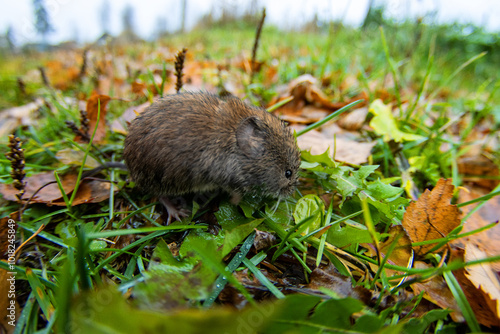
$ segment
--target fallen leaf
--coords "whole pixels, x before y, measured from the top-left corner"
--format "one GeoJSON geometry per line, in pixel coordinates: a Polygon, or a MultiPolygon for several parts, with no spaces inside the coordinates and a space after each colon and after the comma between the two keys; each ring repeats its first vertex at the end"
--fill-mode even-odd
{"type": "Polygon", "coordinates": [[[459,159],[457,164],[458,166],[459,173],[464,175],[463,178],[464,182],[471,182],[478,185],[486,188],[490,190],[494,189],[500,182],[500,180],[494,178],[500,175],[499,167],[494,162],[483,155],[476,155],[474,156],[465,156],[459,159]],[[490,179],[484,177],[493,177],[490,179]]]}
{"type": "MultiPolygon", "coordinates": [[[[80,185],[75,196],[72,206],[88,203],[99,203],[109,198],[110,194],[110,182],[102,182],[98,180],[84,180],[80,185]]],[[[60,206],[66,206],[66,205],[62,197],[50,203],[51,205],[60,206]]],[[[117,187],[115,187],[114,192],[118,191],[117,187]]]]}
{"type": "Polygon", "coordinates": [[[286,98],[293,96],[293,100],[285,105],[276,110],[276,114],[289,115],[296,115],[303,113],[304,106],[308,105],[327,110],[330,112],[337,110],[354,101],[363,97],[357,96],[348,101],[340,102],[331,102],[329,98],[321,90],[318,85],[318,80],[309,74],[305,74],[291,81],[285,89],[269,103],[273,105],[286,98]]]}
{"type": "Polygon", "coordinates": [[[37,110],[44,104],[44,99],[39,98],[32,102],[25,105],[11,108],[0,111],[0,137],[3,138],[14,132],[17,127],[21,125],[29,125],[33,124],[33,113],[37,110]]]}
{"type": "MultiPolygon", "coordinates": [[[[490,263],[485,262],[478,265],[465,267],[465,275],[476,288],[481,290],[486,295],[485,298],[487,300],[489,308],[493,311],[496,311],[496,318],[500,320],[500,283],[497,274],[491,267],[490,263]]],[[[488,257],[487,254],[472,243],[466,245],[464,261],[468,262],[483,259],[488,257]]]]}
{"type": "MultiPolygon", "coordinates": [[[[20,314],[21,308],[16,299],[8,297],[11,292],[11,283],[12,279],[16,276],[12,274],[3,269],[0,269],[0,296],[3,296],[0,299],[0,333],[10,334],[15,332],[16,326],[11,324],[16,324],[18,318],[20,314]],[[3,329],[7,329],[4,333],[3,329]]],[[[14,295],[16,294],[14,291],[14,295]]]]}
{"type": "MultiPolygon", "coordinates": [[[[435,276],[423,282],[417,282],[410,285],[416,295],[417,295],[424,291],[424,298],[444,309],[450,309],[454,311],[450,314],[454,322],[464,322],[465,320],[457,303],[446,282],[442,276],[435,276]]],[[[432,267],[428,264],[420,261],[415,262],[413,267],[416,269],[428,269],[432,267]]]]}
{"type": "MultiPolygon", "coordinates": [[[[86,110],[89,121],[89,136],[91,136],[94,130],[97,123],[97,119],[99,111],[100,110],[99,122],[97,130],[93,139],[94,143],[100,142],[105,138],[106,134],[106,117],[107,109],[106,111],[107,104],[111,99],[109,96],[93,93],[87,102],[86,110]]],[[[78,136],[78,134],[75,138],[75,141],[80,142],[84,142],[82,137],[78,136]]]]}
{"type": "MultiPolygon", "coordinates": [[[[491,327],[495,326],[500,328],[500,321],[497,314],[497,304],[492,309],[492,299],[483,290],[479,289],[471,282],[467,276],[467,273],[465,269],[462,269],[452,272],[459,283],[479,323],[485,326],[491,327]]],[[[453,248],[450,261],[460,260],[462,263],[465,259],[464,249],[453,248]]]]}
{"type": "Polygon", "coordinates": [[[313,270],[309,278],[310,282],[306,287],[313,290],[320,290],[321,287],[333,291],[343,298],[346,297],[351,297],[362,301],[367,304],[370,303],[372,296],[372,292],[364,287],[360,286],[353,287],[351,278],[340,274],[330,262],[328,266],[321,266],[313,270]]]}
{"type": "MultiPolygon", "coordinates": [[[[8,257],[12,255],[12,247],[9,255],[8,251],[9,249],[9,244],[15,245],[9,242],[9,236],[12,232],[11,230],[13,226],[9,226],[13,221],[14,223],[14,229],[17,229],[17,225],[15,222],[18,218],[18,211],[10,213],[7,217],[0,218],[0,259],[8,261],[8,257]]],[[[15,231],[14,234],[15,236],[15,231]]]]}
{"type": "MultiPolygon", "coordinates": [[[[496,224],[495,226],[487,230],[459,239],[453,241],[452,244],[463,249],[469,244],[473,244],[486,253],[488,257],[500,255],[500,228],[500,224],[496,224]]],[[[500,195],[490,199],[478,210],[469,217],[464,224],[462,232],[465,233],[481,228],[493,222],[498,222],[500,209],[500,195]]],[[[489,193],[484,188],[467,186],[467,191],[462,187],[459,193],[458,202],[462,203],[470,201],[489,193]]],[[[461,207],[461,218],[465,217],[468,213],[476,207],[479,203],[473,204],[461,207]]],[[[500,262],[490,263],[496,272],[500,272],[500,262]]]]}
{"type": "MultiPolygon", "coordinates": [[[[25,179],[26,183],[25,193],[23,197],[24,201],[28,200],[39,188],[51,182],[54,182],[46,186],[41,190],[31,199],[30,203],[44,203],[48,205],[66,206],[59,188],[55,180],[53,172],[48,172],[31,176],[25,179]]],[[[101,182],[97,180],[84,180],[80,185],[72,205],[77,205],[85,203],[97,203],[109,198],[110,183],[106,182],[101,182]]],[[[71,174],[67,174],[60,177],[64,191],[69,197],[75,186],[77,175],[71,174]]],[[[6,200],[17,201],[16,195],[18,191],[10,184],[0,184],[0,192],[6,200]]]]}
{"type": "MultiPolygon", "coordinates": [[[[394,247],[387,260],[387,264],[400,266],[408,268],[412,261],[413,255],[413,251],[411,247],[411,242],[406,232],[401,225],[392,225],[388,232],[389,236],[380,246],[381,257],[384,258],[388,252],[390,247],[396,242],[394,247]]],[[[400,275],[404,273],[392,269],[384,268],[387,277],[391,277],[395,275],[400,275]]],[[[368,253],[371,256],[376,256],[376,249],[371,245],[363,245],[368,249],[368,253]]],[[[370,263],[370,265],[374,271],[378,271],[378,266],[370,263]]]]}
{"type": "MultiPolygon", "coordinates": [[[[56,154],[56,158],[61,162],[66,165],[73,165],[80,166],[84,158],[85,152],[75,150],[68,148],[60,150],[56,154]]],[[[85,163],[85,167],[94,168],[98,167],[99,163],[93,157],[87,156],[85,163]]]]}
{"type": "MultiPolygon", "coordinates": [[[[410,203],[404,215],[402,224],[413,243],[435,239],[443,238],[460,224],[459,211],[456,205],[451,205],[450,201],[452,197],[454,188],[451,179],[440,179],[432,191],[426,190],[416,202],[410,203]]],[[[436,243],[414,247],[415,255],[423,255],[433,249],[436,243]]]]}
{"type": "MultiPolygon", "coordinates": [[[[55,181],[54,172],[47,172],[45,173],[38,174],[25,178],[26,185],[23,200],[27,200],[41,187],[51,182],[55,182],[40,190],[33,198],[30,202],[35,203],[49,203],[62,197],[61,191],[55,181]]],[[[72,174],[61,175],[60,177],[63,189],[66,194],[68,194],[73,190],[77,176],[72,174]]],[[[10,184],[0,184],[0,193],[8,200],[13,201],[17,200],[15,195],[19,192],[10,184]]]]}
{"type": "Polygon", "coordinates": [[[347,130],[354,131],[360,130],[364,123],[368,114],[368,107],[361,107],[363,108],[358,108],[348,113],[342,115],[342,116],[338,121],[339,126],[347,130]]]}
{"type": "MultiPolygon", "coordinates": [[[[377,144],[374,142],[359,142],[339,136],[335,140],[335,160],[357,165],[367,162],[373,147],[377,144]]],[[[333,156],[334,141],[333,136],[328,136],[316,130],[312,130],[297,138],[297,144],[301,150],[310,150],[311,154],[315,155],[319,155],[323,153],[327,150],[330,150],[330,156],[333,156]]],[[[297,127],[291,127],[295,129],[300,129],[297,127]]]]}

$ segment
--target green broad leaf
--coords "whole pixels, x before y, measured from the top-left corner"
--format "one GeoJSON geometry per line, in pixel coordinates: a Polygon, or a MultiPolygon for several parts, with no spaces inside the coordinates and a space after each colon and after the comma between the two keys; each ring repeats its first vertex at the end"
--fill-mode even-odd
{"type": "Polygon", "coordinates": [[[221,255],[223,257],[227,255],[233,249],[239,244],[258,226],[264,221],[264,217],[260,219],[256,219],[250,222],[243,224],[237,226],[230,229],[229,228],[220,233],[224,233],[224,242],[221,255]]]}
{"type": "Polygon", "coordinates": [[[379,168],[379,165],[365,165],[367,166],[362,166],[354,173],[355,177],[359,179],[364,181],[365,179],[379,168]]]}
{"type": "Polygon", "coordinates": [[[326,150],[325,152],[319,155],[312,155],[310,152],[306,151],[302,151],[301,154],[301,159],[304,161],[311,163],[317,163],[330,167],[334,168],[338,166],[340,164],[336,162],[335,162],[330,155],[329,150],[326,150]]]}
{"type": "Polygon", "coordinates": [[[112,289],[102,289],[85,294],[80,295],[72,302],[71,315],[67,328],[76,329],[82,333],[108,334],[149,333],[171,333],[194,334],[202,332],[209,334],[232,333],[252,333],[261,332],[262,328],[274,319],[274,313],[279,311],[279,305],[272,304],[255,307],[249,307],[242,311],[235,310],[228,308],[214,308],[209,310],[189,309],[181,309],[174,312],[169,311],[169,305],[160,305],[164,311],[135,308],[131,303],[126,301],[124,296],[112,289]]]}
{"type": "Polygon", "coordinates": [[[425,176],[435,183],[441,178],[441,174],[440,169],[438,164],[431,162],[427,156],[413,156],[408,159],[410,166],[410,172],[414,172],[418,171],[422,172],[425,176]]]}
{"type": "Polygon", "coordinates": [[[386,200],[400,195],[404,192],[404,188],[395,187],[388,184],[383,183],[381,180],[377,180],[368,184],[366,187],[366,193],[373,198],[380,200],[386,200]]]}
{"type": "Polygon", "coordinates": [[[370,126],[374,129],[376,133],[383,136],[384,141],[389,141],[393,139],[397,142],[408,141],[412,141],[425,139],[425,137],[418,135],[401,131],[398,127],[396,121],[392,115],[392,111],[390,106],[386,105],[379,99],[372,102],[368,110],[375,115],[370,122],[370,126]]]}
{"type": "Polygon", "coordinates": [[[412,334],[416,334],[427,333],[427,328],[434,322],[440,320],[445,319],[450,312],[452,311],[448,310],[437,309],[431,310],[426,313],[422,316],[418,318],[414,318],[410,319],[404,324],[403,331],[405,333],[412,334]]]}
{"type": "Polygon", "coordinates": [[[318,196],[311,194],[305,196],[298,200],[293,216],[294,216],[295,222],[297,224],[301,222],[310,217],[314,217],[310,222],[305,224],[299,228],[300,233],[308,233],[319,228],[322,225],[325,209],[324,203],[318,196]]]}
{"type": "Polygon", "coordinates": [[[106,241],[100,240],[92,240],[89,245],[89,249],[92,251],[96,251],[101,250],[107,247],[107,245],[106,241]]]}
{"type": "MultiPolygon", "coordinates": [[[[372,218],[379,217],[373,221],[380,219],[380,217],[384,217],[390,220],[396,217],[398,220],[402,220],[406,205],[411,201],[405,198],[399,197],[391,201],[377,200],[370,197],[366,197],[367,201],[370,205],[370,213],[376,212],[372,216],[372,218]],[[373,207],[377,210],[372,210],[373,207]]],[[[360,192],[360,197],[363,197],[361,193],[360,192]]]]}
{"type": "Polygon", "coordinates": [[[306,320],[308,317],[312,309],[321,301],[321,297],[295,294],[287,296],[287,297],[273,304],[269,305],[269,309],[272,305],[275,309],[271,322],[259,332],[267,334],[282,333],[318,333],[318,328],[309,325],[306,320]]]}
{"type": "MultiPolygon", "coordinates": [[[[84,233],[87,234],[93,232],[95,226],[93,222],[89,222],[85,223],[84,220],[79,219],[77,220],[67,220],[58,224],[55,229],[56,234],[58,234],[65,244],[76,248],[78,243],[78,239],[76,234],[75,227],[79,226],[84,233]]],[[[94,246],[98,247],[99,243],[94,243],[94,246]]]]}
{"type": "Polygon", "coordinates": [[[340,226],[342,224],[334,224],[329,230],[327,236],[327,242],[335,246],[342,248],[351,245],[356,245],[360,243],[370,243],[372,240],[370,235],[368,231],[365,226],[361,225],[357,226],[350,225],[340,226]]]}
{"type": "Polygon", "coordinates": [[[331,328],[340,329],[349,329],[351,326],[351,318],[352,314],[359,312],[364,308],[364,304],[359,300],[347,297],[343,299],[332,299],[321,302],[315,309],[314,313],[309,320],[313,323],[331,328]]]}
{"type": "Polygon", "coordinates": [[[365,314],[358,318],[356,322],[352,328],[353,331],[364,333],[373,333],[379,331],[384,325],[384,320],[379,316],[371,314],[365,314]]]}
{"type": "Polygon", "coordinates": [[[151,260],[149,264],[148,269],[158,268],[160,267],[165,270],[180,271],[190,271],[193,267],[193,261],[188,261],[184,260],[179,257],[174,257],[167,244],[162,238],[156,246],[152,255],[151,260]]]}
{"type": "MultiPolygon", "coordinates": [[[[156,247],[151,259],[151,262],[148,269],[144,274],[144,281],[135,286],[133,292],[136,304],[143,308],[176,307],[186,306],[198,301],[206,299],[209,294],[212,285],[217,275],[217,273],[195,256],[195,252],[189,249],[180,249],[188,256],[173,257],[165,241],[161,240],[156,247]]],[[[185,241],[186,247],[187,248],[193,243],[197,242],[203,244],[205,252],[212,257],[219,257],[217,248],[217,244],[215,240],[205,239],[197,233],[190,233],[185,241]]]]}

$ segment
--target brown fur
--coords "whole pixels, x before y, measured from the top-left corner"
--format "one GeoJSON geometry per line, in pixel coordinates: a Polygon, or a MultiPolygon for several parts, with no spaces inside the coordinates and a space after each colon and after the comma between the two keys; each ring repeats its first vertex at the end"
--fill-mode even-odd
{"type": "Polygon", "coordinates": [[[237,98],[233,97],[222,98],[206,93],[184,93],[166,97],[155,102],[132,122],[125,142],[124,157],[132,178],[143,191],[158,196],[180,195],[188,193],[200,193],[206,191],[223,190],[237,197],[259,189],[266,195],[281,197],[290,195],[297,183],[297,173],[300,163],[300,156],[292,133],[278,118],[263,109],[247,105],[237,98]],[[285,175],[287,170],[291,172],[289,179],[285,175]]]}

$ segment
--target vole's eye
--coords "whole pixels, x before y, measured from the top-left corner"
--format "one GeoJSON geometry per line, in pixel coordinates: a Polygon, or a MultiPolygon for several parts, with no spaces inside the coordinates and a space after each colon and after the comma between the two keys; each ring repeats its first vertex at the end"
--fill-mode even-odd
{"type": "Polygon", "coordinates": [[[292,175],[292,171],[290,170],[286,170],[285,172],[285,176],[288,180],[292,175]]]}

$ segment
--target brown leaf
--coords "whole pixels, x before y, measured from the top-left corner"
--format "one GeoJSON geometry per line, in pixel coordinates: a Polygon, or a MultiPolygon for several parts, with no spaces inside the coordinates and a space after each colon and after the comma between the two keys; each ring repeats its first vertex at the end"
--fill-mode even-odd
{"type": "Polygon", "coordinates": [[[340,274],[331,263],[326,267],[319,267],[313,270],[310,276],[310,282],[307,287],[313,290],[318,290],[322,287],[333,291],[343,297],[350,297],[358,299],[367,304],[370,303],[372,295],[371,291],[361,286],[353,287],[352,284],[351,278],[340,274]]]}
{"type": "Polygon", "coordinates": [[[492,190],[499,184],[499,180],[484,178],[485,176],[496,177],[500,174],[499,168],[494,162],[483,155],[477,155],[475,156],[465,156],[459,159],[458,164],[458,169],[461,174],[465,174],[464,181],[470,181],[478,185],[486,188],[492,190]]]}
{"type": "MultiPolygon", "coordinates": [[[[97,122],[98,112],[100,108],[99,122],[97,130],[93,140],[94,143],[101,142],[105,138],[106,134],[106,117],[107,109],[106,111],[107,103],[112,99],[108,96],[104,95],[100,95],[94,92],[88,100],[86,110],[89,121],[89,137],[93,132],[97,122]]],[[[80,136],[76,136],[75,141],[81,142],[84,140],[80,136]]]]}
{"type": "MultiPolygon", "coordinates": [[[[485,262],[478,265],[466,267],[465,272],[466,276],[474,286],[482,291],[490,309],[496,314],[496,318],[500,320],[500,282],[490,263],[485,262]]],[[[472,243],[466,245],[464,261],[468,262],[487,258],[487,254],[472,243]]]]}
{"type": "MultiPolygon", "coordinates": [[[[12,232],[12,224],[14,224],[14,229],[17,229],[17,224],[15,223],[18,218],[19,220],[18,211],[10,213],[7,217],[0,218],[0,259],[4,260],[8,260],[8,257],[13,255],[13,251],[12,247],[9,252],[9,244],[13,245],[9,240],[9,236],[12,232]]],[[[14,234],[15,236],[15,231],[14,234]]]]}
{"type": "MultiPolygon", "coordinates": [[[[87,203],[98,203],[103,201],[109,198],[110,194],[110,182],[101,182],[97,180],[84,180],[80,185],[77,191],[77,193],[72,204],[73,206],[82,204],[87,203]]],[[[62,197],[60,199],[51,203],[53,205],[60,206],[64,206],[66,205],[62,197]]],[[[114,191],[119,191],[115,186],[114,191]]]]}
{"type": "Polygon", "coordinates": [[[290,82],[286,90],[271,101],[269,105],[273,105],[282,100],[291,96],[293,96],[293,100],[282,107],[276,110],[276,114],[291,115],[301,115],[305,106],[308,105],[316,107],[316,108],[325,109],[330,113],[341,108],[350,103],[361,98],[364,98],[364,94],[362,94],[353,98],[348,101],[340,102],[331,102],[329,98],[321,90],[318,85],[318,80],[309,74],[305,74],[297,78],[290,82]]]}
{"type": "Polygon", "coordinates": [[[363,125],[364,124],[369,111],[367,107],[361,107],[363,108],[358,108],[346,114],[342,118],[341,117],[337,123],[343,128],[351,131],[355,131],[360,130],[363,125]]]}
{"type": "Polygon", "coordinates": [[[45,103],[43,99],[39,98],[32,102],[25,105],[2,110],[0,113],[0,137],[2,138],[7,136],[12,133],[18,126],[23,125],[30,125],[35,123],[34,115],[36,115],[36,111],[45,103]]]}
{"type": "MultiPolygon", "coordinates": [[[[389,236],[384,242],[380,244],[380,250],[382,258],[384,258],[388,252],[391,245],[395,242],[397,242],[387,261],[388,264],[404,267],[408,267],[412,259],[413,255],[411,246],[411,242],[406,232],[401,225],[395,225],[390,227],[389,232],[388,230],[389,236]]],[[[387,277],[404,274],[403,273],[392,269],[384,268],[387,277]]],[[[366,248],[371,256],[376,256],[375,247],[371,246],[366,248]]],[[[375,272],[378,270],[378,266],[374,264],[369,264],[375,272]]]]}
{"type": "MultiPolygon", "coordinates": [[[[497,309],[494,307],[492,299],[483,290],[478,288],[467,278],[465,268],[452,272],[459,283],[479,323],[485,326],[491,327],[493,326],[500,327],[500,321],[497,314],[497,309]]],[[[464,250],[458,249],[453,249],[451,256],[451,262],[458,259],[463,262],[465,259],[464,250]]]]}
{"type": "MultiPolygon", "coordinates": [[[[463,249],[469,244],[473,244],[486,253],[488,257],[500,255],[500,228],[500,224],[497,225],[487,230],[453,241],[452,244],[463,249]]],[[[485,226],[493,222],[498,222],[500,209],[500,196],[496,196],[487,201],[482,207],[471,215],[464,224],[462,233],[470,232],[485,226]]],[[[485,189],[477,187],[467,187],[468,191],[460,189],[458,203],[464,203],[482,196],[488,193],[485,189]]],[[[461,208],[462,214],[463,218],[480,203],[475,203],[461,208]]],[[[496,272],[500,272],[500,262],[490,263],[496,272]]]]}
{"type": "MultiPolygon", "coordinates": [[[[54,174],[50,172],[45,173],[34,175],[25,179],[27,183],[23,200],[27,200],[41,187],[48,183],[53,182],[42,189],[37,194],[29,203],[44,203],[48,205],[66,206],[60,190],[55,180],[54,174]]],[[[84,180],[80,185],[72,205],[77,205],[85,203],[97,203],[109,198],[110,183],[106,182],[100,182],[96,180],[84,180]]],[[[64,191],[69,197],[75,186],[77,175],[71,174],[67,174],[60,177],[64,191]]],[[[6,200],[16,201],[16,195],[18,191],[10,184],[0,184],[0,192],[6,200]]]]}
{"type": "MultiPolygon", "coordinates": [[[[432,191],[426,190],[416,202],[412,202],[408,207],[404,215],[402,224],[413,243],[435,239],[443,238],[460,224],[459,211],[456,205],[451,205],[450,201],[452,197],[454,188],[451,179],[440,179],[432,191]]],[[[430,251],[436,244],[435,243],[414,247],[415,255],[423,255],[430,251]]]]}
{"type": "Polygon", "coordinates": [[[15,287],[11,286],[11,282],[15,275],[8,273],[5,269],[0,269],[0,296],[2,296],[0,299],[0,332],[2,333],[10,334],[14,332],[15,326],[10,325],[13,323],[17,323],[17,318],[19,317],[21,309],[15,298],[9,298],[9,294],[11,293],[11,287],[15,290],[15,287]],[[7,330],[4,333],[3,328],[7,330]]]}
{"type": "MultiPolygon", "coordinates": [[[[22,200],[27,200],[41,187],[53,181],[53,183],[45,187],[37,193],[37,195],[30,201],[33,203],[45,203],[49,204],[58,199],[62,198],[61,192],[55,180],[53,172],[47,172],[45,173],[39,174],[28,177],[24,180],[26,181],[25,193],[22,200]]],[[[68,194],[73,190],[77,176],[71,174],[61,175],[60,177],[63,188],[66,194],[68,194]]],[[[8,200],[13,201],[17,200],[15,195],[18,191],[14,188],[12,184],[0,184],[0,193],[8,200]]]]}
{"type": "MultiPolygon", "coordinates": [[[[442,276],[435,276],[430,279],[423,282],[419,282],[411,284],[411,287],[416,295],[417,295],[424,291],[424,298],[444,309],[450,309],[454,311],[450,314],[454,322],[462,322],[465,320],[455,299],[446,282],[442,276]]],[[[427,269],[431,267],[430,265],[420,261],[415,262],[413,267],[417,269],[427,269]]]]}

